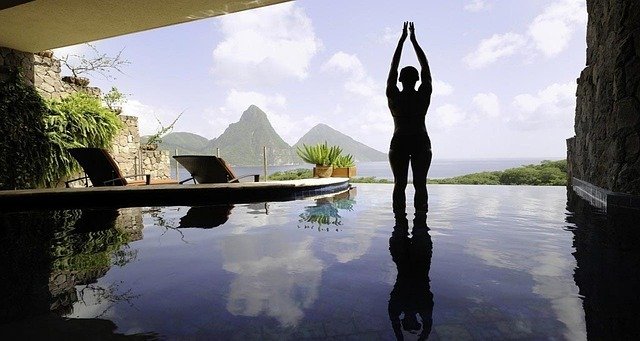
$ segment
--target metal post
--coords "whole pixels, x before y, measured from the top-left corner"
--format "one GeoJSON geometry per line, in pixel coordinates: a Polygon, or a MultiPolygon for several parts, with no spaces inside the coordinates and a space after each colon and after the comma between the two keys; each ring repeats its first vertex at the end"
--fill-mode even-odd
{"type": "Polygon", "coordinates": [[[138,169],[138,156],[136,155],[134,155],[134,163],[133,168],[134,166],[134,172],[132,173],[136,174],[139,174],[138,169]]]}
{"type": "MultiPolygon", "coordinates": [[[[179,163],[174,158],[176,165],[175,164],[176,175],[176,179],[179,183],[180,179],[179,172],[179,163]]],[[[177,156],[178,156],[178,148],[175,148],[175,152],[174,155],[177,156]]]]}
{"type": "Polygon", "coordinates": [[[267,151],[266,146],[263,146],[263,165],[264,181],[267,181],[267,151]]]}

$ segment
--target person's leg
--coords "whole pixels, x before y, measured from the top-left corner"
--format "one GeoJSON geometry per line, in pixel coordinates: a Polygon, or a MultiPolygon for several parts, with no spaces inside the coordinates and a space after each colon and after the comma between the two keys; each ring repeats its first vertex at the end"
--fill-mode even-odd
{"type": "Polygon", "coordinates": [[[393,210],[396,223],[406,222],[406,199],[405,190],[407,185],[407,181],[409,162],[409,156],[406,150],[396,147],[389,150],[389,160],[394,177],[393,200],[393,210]]]}
{"type": "Polygon", "coordinates": [[[426,226],[426,217],[428,210],[428,208],[427,174],[431,164],[432,156],[430,145],[428,145],[417,151],[411,156],[411,164],[413,176],[413,184],[415,189],[414,202],[415,211],[414,222],[414,227],[419,226],[419,227],[426,226]]]}

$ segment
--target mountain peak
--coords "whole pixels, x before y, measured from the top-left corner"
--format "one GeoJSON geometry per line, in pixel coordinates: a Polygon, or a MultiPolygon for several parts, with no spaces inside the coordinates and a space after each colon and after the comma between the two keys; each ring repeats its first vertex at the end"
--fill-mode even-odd
{"type": "Polygon", "coordinates": [[[310,131],[337,131],[337,130],[323,123],[319,123],[310,129],[310,131]]]}
{"type": "Polygon", "coordinates": [[[244,111],[240,119],[240,121],[252,120],[264,120],[269,121],[265,112],[255,105],[252,104],[244,111]]]}

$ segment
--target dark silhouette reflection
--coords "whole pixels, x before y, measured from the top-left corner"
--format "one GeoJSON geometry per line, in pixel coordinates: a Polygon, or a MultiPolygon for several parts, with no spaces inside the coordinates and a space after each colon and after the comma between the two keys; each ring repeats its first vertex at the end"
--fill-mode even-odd
{"type": "Polygon", "coordinates": [[[0,299],[0,323],[5,335],[31,336],[36,335],[54,337],[64,335],[75,336],[74,331],[83,330],[89,333],[94,326],[98,334],[115,330],[112,322],[101,320],[74,321],[66,319],[64,315],[71,314],[75,303],[84,301],[84,295],[94,294],[98,301],[110,302],[105,312],[119,300],[127,300],[134,296],[130,290],[122,292],[114,287],[105,288],[97,284],[99,278],[103,277],[112,266],[122,266],[137,258],[137,252],[129,247],[128,243],[142,238],[142,218],[140,209],[96,209],[23,212],[8,212],[0,214],[0,260],[3,272],[0,278],[0,289],[4,293],[0,299]]]}
{"type": "Polygon", "coordinates": [[[195,206],[190,208],[187,212],[185,216],[181,217],[179,225],[179,228],[200,228],[207,229],[216,227],[222,225],[227,222],[234,205],[214,205],[210,206],[195,206]]]}
{"type": "Polygon", "coordinates": [[[335,226],[336,230],[342,225],[342,218],[339,213],[339,210],[352,211],[353,207],[356,202],[354,199],[357,193],[356,188],[353,187],[348,190],[329,196],[316,199],[316,205],[305,207],[305,212],[300,214],[299,222],[304,225],[298,227],[307,229],[316,228],[320,231],[328,231],[331,225],[335,226]]]}
{"type": "Polygon", "coordinates": [[[397,339],[404,340],[403,330],[418,335],[420,340],[428,339],[432,327],[433,295],[430,289],[430,283],[429,274],[433,247],[431,238],[426,227],[414,227],[411,238],[409,237],[407,225],[397,221],[389,241],[389,249],[393,260],[397,268],[397,278],[389,299],[388,310],[390,320],[397,339]]]}
{"type": "Polygon", "coordinates": [[[416,39],[414,23],[405,21],[402,33],[393,57],[386,87],[387,102],[394,121],[394,133],[390,144],[389,159],[394,176],[393,203],[393,209],[396,219],[406,219],[406,198],[405,191],[407,184],[408,168],[411,163],[415,191],[414,202],[416,221],[422,221],[428,210],[427,174],[432,160],[431,142],[427,133],[425,118],[429,107],[432,90],[432,81],[429,65],[425,54],[416,39]],[[409,66],[403,68],[398,77],[398,71],[403,45],[408,35],[407,29],[410,33],[410,40],[416,53],[421,69],[420,74],[415,67],[409,66]],[[397,88],[397,81],[402,82],[402,92],[397,88]],[[416,91],[416,84],[421,78],[421,83],[416,91]]]}
{"type": "Polygon", "coordinates": [[[609,212],[606,214],[596,211],[585,202],[569,193],[568,209],[571,213],[567,218],[567,222],[575,224],[568,227],[574,235],[573,244],[575,250],[574,254],[577,264],[574,274],[575,281],[583,298],[587,335],[588,340],[640,340],[640,245],[630,245],[625,240],[633,237],[626,233],[639,228],[639,217],[626,216],[622,213],[609,212]]]}

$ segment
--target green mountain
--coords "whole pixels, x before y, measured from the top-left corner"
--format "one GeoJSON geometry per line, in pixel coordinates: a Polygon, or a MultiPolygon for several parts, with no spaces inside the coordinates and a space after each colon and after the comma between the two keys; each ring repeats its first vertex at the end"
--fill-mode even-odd
{"type": "Polygon", "coordinates": [[[206,138],[196,134],[187,132],[173,132],[164,136],[159,146],[160,149],[168,150],[173,153],[177,148],[179,154],[192,154],[190,155],[206,154],[206,147],[209,142],[206,138]]]}
{"type": "Polygon", "coordinates": [[[242,115],[238,122],[230,124],[221,136],[210,141],[205,148],[214,151],[218,148],[220,149],[220,155],[228,162],[233,165],[262,165],[263,161],[263,147],[267,146],[267,160],[269,164],[276,164],[278,165],[298,163],[299,161],[295,152],[278,134],[274,129],[269,121],[267,116],[261,109],[252,104],[242,115]]]}
{"type": "Polygon", "coordinates": [[[321,143],[325,141],[330,145],[338,145],[343,149],[343,153],[352,154],[357,162],[378,161],[384,161],[388,160],[387,154],[381,152],[355,140],[352,138],[332,128],[325,124],[318,124],[303,136],[299,140],[294,146],[295,148],[303,144],[310,145],[321,143]]]}
{"type": "MultiPolygon", "coordinates": [[[[295,147],[303,144],[314,144],[326,141],[331,145],[338,145],[343,148],[344,153],[352,154],[357,161],[387,161],[386,154],[369,147],[334,129],[324,124],[318,124],[308,132],[292,147],[285,142],[276,132],[269,121],[267,115],[255,105],[251,105],[242,115],[239,121],[228,126],[224,133],[217,138],[210,140],[196,134],[185,132],[175,132],[165,135],[159,145],[160,150],[168,150],[172,155],[177,148],[179,154],[204,155],[212,155],[216,154],[216,148],[220,148],[220,156],[233,165],[262,165],[263,159],[263,146],[267,147],[267,160],[270,165],[303,164],[302,160],[297,156],[295,147]]],[[[143,144],[147,137],[143,136],[140,140],[143,144]]]]}

